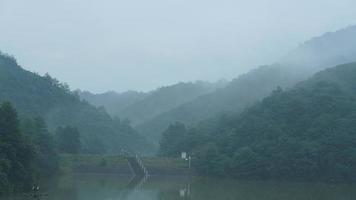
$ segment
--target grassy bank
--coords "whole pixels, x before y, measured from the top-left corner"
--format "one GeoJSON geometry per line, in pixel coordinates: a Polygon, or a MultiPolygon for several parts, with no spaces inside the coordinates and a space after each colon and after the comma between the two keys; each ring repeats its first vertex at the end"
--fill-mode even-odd
{"type": "Polygon", "coordinates": [[[151,175],[188,175],[189,173],[188,162],[184,160],[176,158],[172,158],[152,157],[143,157],[142,160],[144,164],[147,168],[148,170],[151,175]]]}
{"type": "Polygon", "coordinates": [[[130,174],[131,172],[126,159],[122,156],[102,155],[81,155],[62,154],[60,157],[60,163],[61,171],[65,173],[77,172],[90,173],[111,173],[126,174],[130,174]]]}
{"type": "MultiPolygon", "coordinates": [[[[81,155],[62,154],[60,157],[60,166],[62,173],[104,173],[127,174],[131,174],[131,171],[127,161],[124,157],[120,156],[106,155],[81,155]]],[[[171,158],[149,157],[145,157],[141,159],[151,175],[189,175],[188,162],[180,159],[171,158]]]]}

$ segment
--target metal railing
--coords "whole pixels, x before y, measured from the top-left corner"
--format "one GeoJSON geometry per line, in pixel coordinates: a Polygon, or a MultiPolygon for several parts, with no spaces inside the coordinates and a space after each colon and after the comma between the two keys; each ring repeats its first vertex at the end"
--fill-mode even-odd
{"type": "Polygon", "coordinates": [[[123,156],[127,159],[131,170],[134,175],[135,176],[139,176],[148,177],[149,175],[149,173],[142,160],[136,153],[131,152],[127,150],[122,149],[121,152],[122,156],[123,156]],[[133,158],[140,169],[141,173],[134,169],[133,165],[135,165],[136,164],[131,162],[133,161],[129,158],[133,158]]]}

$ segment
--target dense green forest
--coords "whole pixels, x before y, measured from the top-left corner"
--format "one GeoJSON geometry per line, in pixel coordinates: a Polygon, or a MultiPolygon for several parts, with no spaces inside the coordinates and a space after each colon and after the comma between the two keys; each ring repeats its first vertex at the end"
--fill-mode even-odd
{"type": "Polygon", "coordinates": [[[256,101],[268,95],[277,85],[290,86],[298,81],[300,79],[292,76],[288,70],[284,70],[281,66],[276,65],[272,66],[264,66],[259,68],[239,77],[240,78],[233,80],[226,88],[219,89],[214,92],[199,97],[193,101],[183,104],[148,121],[137,126],[137,129],[145,135],[153,139],[153,141],[158,142],[161,136],[162,131],[171,123],[177,121],[189,124],[193,124],[222,112],[229,111],[239,112],[256,101]]]}
{"type": "Polygon", "coordinates": [[[60,153],[77,154],[81,153],[82,148],[81,150],[82,145],[80,139],[80,134],[77,128],[67,126],[69,127],[58,127],[55,133],[55,138],[57,149],[60,153]]]}
{"type": "Polygon", "coordinates": [[[160,154],[164,156],[179,156],[180,151],[188,151],[193,157],[193,163],[197,171],[203,175],[218,176],[225,176],[249,179],[286,179],[340,181],[356,181],[356,63],[351,63],[328,69],[317,74],[307,81],[300,83],[292,89],[284,91],[280,88],[276,88],[271,95],[240,113],[228,113],[201,123],[195,127],[187,128],[181,123],[172,124],[163,134],[161,142],[160,154]]]}
{"type": "Polygon", "coordinates": [[[118,118],[113,118],[106,113],[103,109],[97,108],[84,101],[81,101],[79,97],[76,93],[71,92],[68,86],[47,75],[41,76],[23,69],[19,66],[14,58],[0,54],[0,102],[10,101],[18,111],[21,118],[27,118],[42,117],[48,125],[50,131],[53,132],[59,127],[64,127],[68,126],[77,128],[80,133],[82,145],[81,151],[85,153],[117,153],[123,148],[133,151],[146,153],[151,146],[142,135],[133,129],[127,120],[121,120],[118,118]]]}
{"type": "Polygon", "coordinates": [[[319,37],[316,37],[304,43],[273,64],[259,67],[240,76],[230,82],[226,82],[211,84],[202,82],[192,83],[181,83],[174,85],[160,88],[154,91],[147,93],[141,93],[132,91],[119,94],[111,92],[99,95],[95,95],[88,93],[80,93],[82,98],[97,106],[103,106],[114,116],[118,116],[121,118],[128,118],[139,132],[156,144],[160,140],[162,132],[172,123],[177,121],[192,125],[208,119],[215,115],[227,112],[241,112],[247,107],[269,95],[278,85],[285,89],[292,87],[299,82],[307,79],[317,72],[326,68],[341,64],[352,62],[356,60],[356,45],[353,39],[356,34],[356,26],[350,26],[350,27],[334,32],[327,33],[319,37]]]}
{"type": "Polygon", "coordinates": [[[43,120],[39,118],[33,119],[28,119],[20,122],[16,111],[10,103],[6,102],[0,105],[0,194],[26,189],[35,181],[37,181],[42,177],[48,177],[55,174],[58,169],[58,159],[55,147],[55,143],[53,137],[48,131],[46,125],[43,120]]]}
{"type": "Polygon", "coordinates": [[[352,26],[345,29],[323,35],[312,39],[302,44],[296,49],[274,64],[260,67],[236,78],[226,87],[197,98],[161,114],[150,120],[138,125],[136,128],[145,135],[152,138],[157,142],[160,137],[162,132],[167,128],[169,124],[178,121],[191,125],[203,120],[210,118],[211,116],[229,111],[236,112],[241,112],[248,106],[270,94],[276,87],[289,88],[301,81],[305,80],[310,77],[315,73],[326,68],[342,64],[356,61],[356,44],[354,38],[356,35],[356,26],[352,26]]]}

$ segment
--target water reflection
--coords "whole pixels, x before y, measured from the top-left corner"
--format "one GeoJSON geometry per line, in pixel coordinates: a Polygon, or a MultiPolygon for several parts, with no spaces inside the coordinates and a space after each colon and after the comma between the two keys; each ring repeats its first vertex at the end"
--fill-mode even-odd
{"type": "MultiPolygon", "coordinates": [[[[49,197],[44,199],[55,200],[181,200],[185,199],[194,200],[284,200],[356,200],[356,185],[338,184],[308,183],[270,182],[252,182],[229,180],[223,180],[199,178],[177,177],[151,177],[147,180],[135,180],[128,176],[107,175],[99,174],[79,174],[62,177],[58,180],[47,184],[44,192],[48,193],[49,197]]],[[[18,196],[6,199],[24,199],[18,196]]]]}

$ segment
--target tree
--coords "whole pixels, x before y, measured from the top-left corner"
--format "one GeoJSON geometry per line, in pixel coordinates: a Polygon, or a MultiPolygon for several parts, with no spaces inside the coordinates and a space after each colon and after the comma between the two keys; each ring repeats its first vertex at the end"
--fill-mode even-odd
{"type": "Polygon", "coordinates": [[[174,157],[179,156],[182,151],[186,151],[185,144],[185,138],[187,134],[187,130],[186,126],[182,123],[178,122],[175,123],[170,125],[167,130],[163,132],[162,138],[160,142],[160,150],[159,154],[162,156],[170,156],[174,157]]]}
{"type": "Polygon", "coordinates": [[[48,176],[57,172],[58,168],[58,156],[55,148],[55,144],[54,139],[52,135],[48,130],[47,126],[45,122],[42,118],[38,117],[34,119],[27,119],[23,121],[22,126],[22,131],[29,139],[34,148],[35,154],[36,155],[33,161],[34,175],[37,179],[44,176],[48,176]]]}
{"type": "Polygon", "coordinates": [[[64,153],[69,153],[76,154],[80,152],[81,148],[80,134],[77,128],[68,126],[66,127],[58,127],[56,131],[56,142],[59,152],[64,153]]]}
{"type": "Polygon", "coordinates": [[[9,102],[6,102],[1,105],[0,110],[0,177],[1,175],[0,184],[0,193],[3,192],[12,190],[19,188],[23,188],[28,183],[32,180],[31,173],[31,162],[34,156],[33,150],[29,144],[25,140],[22,136],[19,127],[19,122],[16,110],[12,106],[9,102]]]}
{"type": "Polygon", "coordinates": [[[356,63],[351,63],[326,70],[317,74],[312,78],[299,84],[293,88],[285,91],[277,88],[271,95],[240,113],[223,116],[214,120],[203,121],[200,126],[188,130],[187,136],[182,135],[185,141],[181,141],[175,126],[171,126],[165,133],[161,145],[161,150],[165,153],[174,153],[192,140],[193,135],[199,136],[202,142],[195,143],[191,150],[194,160],[193,165],[200,174],[212,176],[227,176],[242,179],[273,179],[296,180],[349,181],[356,181],[356,78],[356,63]]]}

